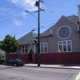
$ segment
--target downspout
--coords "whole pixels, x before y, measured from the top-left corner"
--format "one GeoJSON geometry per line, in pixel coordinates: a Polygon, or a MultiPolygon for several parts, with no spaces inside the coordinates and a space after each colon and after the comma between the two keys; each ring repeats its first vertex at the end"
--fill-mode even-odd
{"type": "Polygon", "coordinates": [[[78,14],[79,20],[78,24],[79,28],[79,40],[80,38],[80,5],[76,6],[78,7],[78,14]]]}

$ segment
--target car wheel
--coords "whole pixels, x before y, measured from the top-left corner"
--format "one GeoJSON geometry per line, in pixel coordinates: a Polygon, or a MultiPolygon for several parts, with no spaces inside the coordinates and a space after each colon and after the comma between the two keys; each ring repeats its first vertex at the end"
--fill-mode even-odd
{"type": "Polygon", "coordinates": [[[17,66],[16,62],[14,65],[15,66],[17,66]]]}
{"type": "Polygon", "coordinates": [[[5,63],[6,66],[9,64],[5,63]]]}

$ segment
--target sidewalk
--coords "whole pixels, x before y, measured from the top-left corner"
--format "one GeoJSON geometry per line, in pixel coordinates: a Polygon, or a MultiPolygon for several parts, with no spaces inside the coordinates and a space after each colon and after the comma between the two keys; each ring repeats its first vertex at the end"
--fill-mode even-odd
{"type": "MultiPolygon", "coordinates": [[[[59,64],[61,65],[57,64],[40,64],[40,67],[44,68],[48,68],[61,69],[71,69],[76,70],[80,70],[80,65],[78,64],[59,64]]],[[[38,67],[37,64],[25,64],[26,67],[38,67]]]]}

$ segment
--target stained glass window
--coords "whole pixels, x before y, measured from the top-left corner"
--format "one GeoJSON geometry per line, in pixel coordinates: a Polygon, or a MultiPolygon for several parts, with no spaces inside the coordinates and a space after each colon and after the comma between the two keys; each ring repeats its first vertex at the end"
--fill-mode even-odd
{"type": "Polygon", "coordinates": [[[65,38],[69,37],[70,33],[70,28],[66,27],[61,27],[58,32],[58,36],[61,38],[65,38]]]}

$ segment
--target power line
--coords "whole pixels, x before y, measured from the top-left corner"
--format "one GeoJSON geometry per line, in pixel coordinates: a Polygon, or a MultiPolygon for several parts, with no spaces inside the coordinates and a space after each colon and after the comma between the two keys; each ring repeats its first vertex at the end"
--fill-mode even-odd
{"type": "MultiPolygon", "coordinates": [[[[54,20],[50,21],[42,22],[41,24],[47,23],[51,23],[51,21],[54,25],[53,21],[57,21],[58,20],[54,20]]],[[[63,21],[59,22],[60,25],[62,23],[66,21],[64,19],[63,21]]],[[[35,27],[37,24],[34,25],[35,27]]],[[[30,25],[29,28],[31,27],[30,25]]],[[[74,18],[73,20],[75,20],[74,18]]],[[[33,24],[32,26],[33,28],[33,24]]],[[[68,24],[69,24],[70,23],[68,23],[68,24]]],[[[28,28],[28,27],[27,26],[27,28],[28,28]]],[[[24,29],[25,29],[25,28],[24,27],[24,29]]],[[[66,22],[66,23],[67,23],[67,22],[66,22]]]]}
{"type": "MultiPolygon", "coordinates": [[[[12,12],[14,11],[16,13],[13,13],[12,14],[10,9],[10,14],[9,13],[7,10],[8,14],[5,15],[7,16],[0,16],[2,19],[8,17],[10,17],[10,15],[16,15],[15,14],[21,13],[21,10],[18,11],[18,9],[16,9],[12,10],[12,12]],[[17,12],[15,11],[17,10],[17,12]]],[[[5,11],[5,13],[6,13],[6,12],[5,11]]]]}
{"type": "MultiPolygon", "coordinates": [[[[70,0],[65,0],[67,1],[64,0],[64,1],[57,3],[53,5],[53,3],[51,6],[51,4],[47,7],[55,6],[59,5],[68,1],[72,1],[70,0]]],[[[51,3],[50,1],[48,4],[51,3]]]]}
{"type": "MultiPolygon", "coordinates": [[[[2,21],[1,19],[1,24],[4,22],[6,22],[10,20],[8,19],[2,21]]],[[[18,13],[12,14],[13,15],[17,14],[21,11],[16,12],[18,13]]],[[[8,17],[9,16],[10,17],[10,15],[5,16],[8,17]]],[[[10,19],[11,19],[12,18],[10,18],[10,19]]]]}
{"type": "Polygon", "coordinates": [[[4,23],[2,20],[1,24],[5,23],[10,22],[12,21],[10,20],[9,22],[9,19],[5,20],[4,19],[4,23]]]}
{"type": "MultiPolygon", "coordinates": [[[[11,17],[5,20],[1,20],[0,24],[1,24],[11,21],[11,17]]],[[[22,15],[21,15],[17,17],[12,17],[15,18],[22,17],[22,15]]],[[[19,13],[14,13],[17,14],[19,13]]]]}
{"type": "MultiPolygon", "coordinates": [[[[29,27],[24,29],[21,29],[21,31],[19,29],[18,32],[14,31],[14,33],[11,32],[11,35],[13,35],[14,34],[15,35],[15,32],[17,34],[23,32],[23,31],[29,31],[29,30],[33,30],[34,29],[34,30],[37,30],[37,27],[34,28],[29,27]],[[29,28],[29,29],[28,28],[29,28]]],[[[40,27],[40,29],[43,29],[43,28],[48,28],[48,27],[50,28],[52,24],[52,26],[54,26],[54,23],[51,23],[47,25],[44,25],[40,27]]],[[[62,22],[58,22],[58,27],[59,25],[63,24],[63,21],[62,22]]],[[[73,24],[71,22],[66,22],[66,24],[73,24]]],[[[9,34],[9,33],[8,34],[9,34]]],[[[6,34],[5,35],[6,35],[6,34]]]]}

